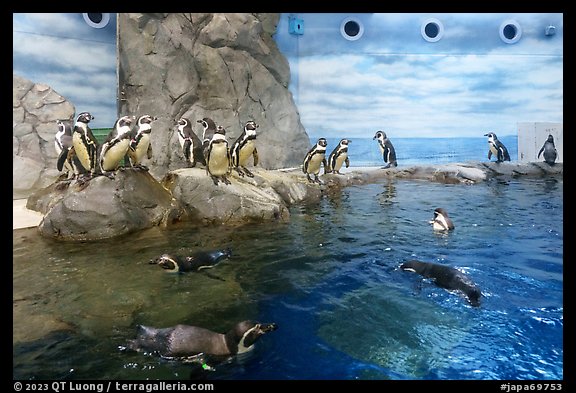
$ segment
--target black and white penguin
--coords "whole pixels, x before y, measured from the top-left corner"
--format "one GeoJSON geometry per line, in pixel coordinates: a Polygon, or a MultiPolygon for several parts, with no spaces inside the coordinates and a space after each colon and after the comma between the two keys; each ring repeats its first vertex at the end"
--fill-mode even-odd
{"type": "Polygon", "coordinates": [[[77,116],[72,135],[73,141],[74,152],[84,170],[89,173],[89,177],[93,177],[96,173],[98,164],[97,159],[99,145],[97,140],[94,136],[88,123],[95,118],[88,112],[82,112],[77,116]]]}
{"type": "Polygon", "coordinates": [[[453,230],[455,227],[453,223],[446,210],[442,208],[436,208],[434,211],[434,218],[429,223],[433,225],[433,229],[441,231],[449,230],[453,230]]]}
{"type": "Polygon", "coordinates": [[[220,180],[227,184],[231,184],[227,177],[229,175],[231,166],[231,158],[225,129],[221,126],[217,126],[215,133],[204,151],[204,155],[206,159],[206,172],[212,179],[215,185],[218,185],[218,181],[220,180]]]}
{"type": "Polygon", "coordinates": [[[397,165],[396,155],[394,147],[391,142],[387,137],[386,133],[382,131],[377,131],[372,140],[376,139],[378,141],[379,147],[383,157],[384,162],[388,164],[382,168],[385,169],[392,167],[390,166],[396,167],[397,165]]]}
{"type": "Polygon", "coordinates": [[[193,130],[190,120],[187,118],[182,117],[177,124],[178,139],[188,166],[189,167],[195,167],[197,163],[204,165],[206,165],[206,161],[204,155],[202,142],[193,130]]]}
{"type": "Polygon", "coordinates": [[[325,173],[330,173],[341,174],[339,171],[344,163],[347,169],[350,165],[350,161],[348,155],[348,145],[352,142],[348,139],[341,139],[337,147],[330,154],[327,162],[328,164],[327,168],[325,168],[325,173]]]}
{"type": "Polygon", "coordinates": [[[160,266],[168,272],[172,273],[195,272],[205,269],[213,268],[222,261],[231,257],[231,251],[228,247],[227,249],[207,251],[200,251],[188,256],[184,256],[171,254],[163,254],[156,258],[149,261],[150,264],[156,264],[160,266]]]}
{"type": "Polygon", "coordinates": [[[212,119],[208,117],[204,117],[204,118],[196,122],[201,124],[203,128],[202,137],[202,147],[203,151],[206,151],[211,140],[213,136],[216,131],[217,127],[215,123],[212,119]]]}
{"type": "Polygon", "coordinates": [[[459,270],[449,266],[434,263],[411,260],[400,265],[400,270],[415,272],[426,278],[431,278],[437,286],[450,290],[454,290],[462,292],[467,298],[470,304],[476,307],[480,306],[481,291],[477,285],[466,275],[459,270]]]}
{"type": "Polygon", "coordinates": [[[117,170],[120,166],[121,162],[128,153],[130,145],[132,133],[132,126],[136,116],[130,116],[126,115],[121,117],[115,122],[114,126],[103,143],[101,147],[99,162],[101,173],[106,176],[113,177],[113,176],[110,172],[117,170]]]}
{"type": "Polygon", "coordinates": [[[128,341],[127,348],[140,352],[156,353],[165,358],[177,358],[184,359],[200,355],[221,356],[226,358],[252,350],[260,337],[277,329],[277,323],[262,323],[246,320],[236,324],[225,334],[215,332],[201,327],[179,324],[173,327],[159,328],[139,325],[136,339],[128,341]]]}
{"type": "Polygon", "coordinates": [[[490,161],[492,154],[497,158],[497,162],[510,161],[510,157],[506,147],[498,139],[495,133],[490,132],[483,135],[488,137],[488,143],[489,145],[488,158],[490,161]]]}
{"type": "Polygon", "coordinates": [[[326,172],[327,162],[325,155],[327,146],[327,140],[324,138],[319,138],[317,142],[307,153],[304,159],[303,166],[303,171],[306,175],[309,182],[314,182],[322,184],[318,176],[322,165],[324,166],[324,169],[326,172]],[[310,176],[312,173],[314,176],[314,181],[310,176]]]}
{"type": "Polygon", "coordinates": [[[544,153],[544,159],[546,163],[550,165],[554,165],[557,157],[557,151],[555,147],[553,135],[549,134],[546,141],[545,142],[539,152],[537,157],[540,158],[541,153],[544,153]]]}
{"type": "Polygon", "coordinates": [[[127,151],[130,164],[132,167],[144,170],[148,170],[148,168],[141,163],[144,158],[152,159],[152,146],[150,142],[150,136],[152,128],[151,123],[158,119],[156,117],[146,114],[137,118],[136,127],[132,132],[128,152],[127,151]]]}
{"type": "Polygon", "coordinates": [[[258,124],[251,120],[245,123],[243,132],[241,134],[231,146],[230,150],[232,166],[240,176],[246,175],[250,177],[254,177],[253,173],[248,170],[245,166],[247,163],[249,158],[253,156],[253,165],[256,166],[259,158],[255,142],[256,138],[256,130],[259,126],[258,124]]]}
{"type": "Polygon", "coordinates": [[[65,170],[64,178],[68,178],[71,174],[76,175],[73,165],[69,156],[70,150],[73,149],[73,143],[72,139],[73,125],[72,121],[68,120],[57,120],[57,124],[58,130],[55,135],[54,143],[56,152],[58,157],[57,162],[57,169],[61,171],[65,170]]]}

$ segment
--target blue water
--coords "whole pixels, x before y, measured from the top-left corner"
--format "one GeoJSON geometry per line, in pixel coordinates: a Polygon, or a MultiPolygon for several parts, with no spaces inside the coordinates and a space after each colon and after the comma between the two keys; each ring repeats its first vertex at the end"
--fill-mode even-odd
{"type": "MultiPolygon", "coordinates": [[[[487,137],[449,138],[395,138],[388,134],[388,136],[395,149],[399,167],[423,164],[461,163],[469,161],[488,161],[488,144],[487,137]]],[[[385,165],[377,141],[370,138],[348,138],[352,141],[349,145],[348,153],[351,167],[362,167],[381,166],[385,165]]],[[[498,138],[506,147],[513,162],[518,160],[517,135],[505,135],[498,138]]],[[[325,137],[328,141],[327,156],[338,144],[341,138],[325,137]]],[[[320,136],[312,136],[310,140],[311,146],[315,144],[320,136]]],[[[496,157],[492,156],[491,161],[495,161],[496,157]]]]}
{"type": "Polygon", "coordinates": [[[563,380],[563,179],[495,180],[473,185],[428,183],[423,181],[393,180],[344,188],[341,193],[325,196],[318,204],[291,208],[291,222],[259,224],[238,228],[181,228],[145,231],[126,238],[90,243],[62,243],[40,238],[33,230],[14,231],[14,320],[13,377],[19,379],[260,379],[465,380],[563,380]],[[137,323],[165,327],[179,323],[194,324],[221,331],[245,317],[278,324],[279,329],[263,337],[253,351],[204,373],[195,366],[124,350],[124,344],[135,335],[137,323]],[[410,258],[461,268],[484,292],[480,307],[471,307],[463,298],[397,267],[410,258]],[[234,257],[211,271],[218,279],[202,274],[171,275],[146,262],[165,251],[180,251],[230,246],[234,257]],[[457,228],[448,234],[436,234],[428,223],[435,207],[446,207],[457,228]],[[70,327],[39,334],[38,330],[59,323],[70,327]]]}

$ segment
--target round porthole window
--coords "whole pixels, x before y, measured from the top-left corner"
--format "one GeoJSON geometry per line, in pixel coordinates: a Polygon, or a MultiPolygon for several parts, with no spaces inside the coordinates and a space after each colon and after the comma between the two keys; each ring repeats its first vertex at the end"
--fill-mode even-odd
{"type": "Polygon", "coordinates": [[[364,30],[363,24],[357,19],[349,17],[343,20],[341,24],[340,29],[341,34],[344,38],[348,40],[353,41],[357,40],[363,36],[364,30]]]}
{"type": "Polygon", "coordinates": [[[517,42],[521,38],[522,32],[521,26],[516,21],[512,20],[505,20],[500,26],[499,33],[502,41],[508,44],[512,44],[517,42]]]}
{"type": "Polygon", "coordinates": [[[439,20],[434,18],[431,18],[424,21],[421,26],[421,34],[424,39],[429,42],[437,42],[443,37],[444,33],[444,28],[443,24],[439,20]]]}
{"type": "Polygon", "coordinates": [[[102,28],[106,27],[110,20],[110,14],[108,13],[82,13],[85,22],[91,27],[96,28],[102,28]]]}

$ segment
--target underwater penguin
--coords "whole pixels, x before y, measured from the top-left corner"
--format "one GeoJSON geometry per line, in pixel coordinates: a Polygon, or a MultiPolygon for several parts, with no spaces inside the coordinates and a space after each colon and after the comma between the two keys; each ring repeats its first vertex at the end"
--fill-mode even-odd
{"type": "Polygon", "coordinates": [[[373,139],[377,140],[385,163],[389,163],[382,168],[385,169],[392,167],[397,167],[396,153],[394,147],[391,142],[387,137],[386,133],[382,131],[377,131],[373,139]]]}
{"type": "Polygon", "coordinates": [[[202,137],[202,148],[205,153],[211,140],[217,128],[215,123],[212,119],[208,117],[204,117],[204,118],[196,122],[201,124],[203,128],[202,137]]]}
{"type": "Polygon", "coordinates": [[[97,166],[97,157],[99,145],[88,124],[94,117],[88,112],[82,112],[77,116],[72,135],[73,141],[74,152],[83,168],[88,172],[90,177],[92,177],[96,174],[97,166]]]}
{"type": "Polygon", "coordinates": [[[152,159],[152,146],[150,142],[150,136],[152,128],[151,123],[158,118],[147,114],[146,114],[139,117],[136,123],[137,128],[132,132],[128,151],[128,156],[131,167],[147,170],[149,169],[141,163],[145,155],[148,159],[152,159]]]}
{"type": "Polygon", "coordinates": [[[304,159],[303,166],[303,171],[306,175],[309,182],[314,182],[322,184],[318,177],[322,164],[324,166],[324,170],[326,171],[327,163],[325,156],[327,144],[327,140],[324,138],[319,138],[317,142],[307,153],[304,159]],[[314,180],[310,177],[310,173],[314,175],[314,180]]]}
{"type": "Polygon", "coordinates": [[[453,223],[446,210],[442,208],[436,208],[434,211],[434,218],[428,223],[433,224],[433,229],[442,231],[447,230],[453,230],[455,227],[453,223]]]}
{"type": "Polygon", "coordinates": [[[549,134],[544,144],[540,150],[537,157],[540,158],[540,154],[544,153],[544,159],[546,163],[550,165],[554,165],[557,157],[557,151],[555,147],[553,135],[549,134]]]}
{"type": "Polygon", "coordinates": [[[341,174],[339,171],[344,163],[347,169],[349,167],[350,163],[348,155],[348,145],[352,142],[348,139],[341,139],[337,147],[330,154],[327,162],[328,164],[327,168],[325,168],[325,173],[330,173],[341,174]]]}
{"type": "Polygon", "coordinates": [[[246,320],[238,323],[225,334],[215,332],[201,327],[179,324],[173,327],[159,328],[139,325],[136,339],[128,341],[127,348],[140,352],[154,352],[165,358],[186,358],[203,354],[207,355],[228,357],[244,353],[253,349],[256,342],[263,335],[277,329],[277,325],[273,323],[262,323],[246,320]]]}
{"type": "Polygon", "coordinates": [[[496,163],[497,162],[510,161],[510,157],[506,147],[498,139],[495,133],[490,132],[483,135],[488,137],[488,143],[489,145],[488,158],[490,160],[493,153],[497,159],[496,163]]]}
{"type": "Polygon", "coordinates": [[[462,292],[467,298],[471,305],[477,307],[480,305],[481,291],[478,286],[474,283],[462,272],[455,268],[439,264],[414,260],[410,260],[400,265],[400,269],[417,273],[426,278],[431,278],[437,286],[450,290],[456,290],[462,292]]]}
{"type": "Polygon", "coordinates": [[[256,129],[260,126],[251,120],[245,123],[243,132],[241,134],[232,145],[230,150],[232,166],[240,176],[246,175],[249,177],[255,177],[245,166],[249,158],[253,156],[253,164],[255,167],[258,163],[258,154],[255,143],[256,137],[256,129]]]}
{"type": "Polygon", "coordinates": [[[220,180],[227,184],[231,184],[230,180],[227,179],[227,175],[230,173],[231,163],[231,159],[225,129],[221,126],[217,126],[216,130],[205,150],[204,155],[206,159],[206,172],[212,179],[215,185],[218,185],[218,181],[220,180]]]}
{"type": "Polygon", "coordinates": [[[204,269],[212,268],[222,261],[231,257],[231,250],[228,248],[223,250],[201,251],[188,256],[184,256],[167,254],[163,254],[156,258],[149,261],[150,264],[157,264],[159,265],[168,272],[174,273],[191,272],[197,272],[204,269]]]}
{"type": "Polygon", "coordinates": [[[106,176],[113,177],[113,176],[110,172],[118,169],[121,162],[128,153],[130,145],[132,133],[132,125],[135,120],[135,116],[122,116],[115,122],[114,126],[103,143],[101,147],[99,162],[101,173],[106,176]]]}
{"type": "Polygon", "coordinates": [[[206,165],[206,161],[204,155],[202,142],[193,130],[190,120],[187,118],[182,117],[177,124],[178,139],[188,166],[189,167],[195,167],[197,163],[204,165],[206,165]]]}

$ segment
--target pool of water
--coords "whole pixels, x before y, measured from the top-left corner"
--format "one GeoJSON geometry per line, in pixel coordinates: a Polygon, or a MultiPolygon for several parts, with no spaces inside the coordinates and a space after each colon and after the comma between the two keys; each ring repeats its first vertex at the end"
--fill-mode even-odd
{"type": "Polygon", "coordinates": [[[156,228],[121,238],[91,243],[61,243],[40,237],[34,229],[13,231],[13,373],[14,379],[353,379],[430,380],[563,379],[563,179],[492,180],[476,185],[452,185],[406,180],[386,180],[373,184],[347,187],[340,193],[326,195],[318,204],[292,207],[290,222],[253,225],[237,228],[194,228],[183,226],[166,230],[156,228]],[[135,337],[137,324],[162,327],[185,323],[223,332],[242,318],[277,323],[279,329],[261,338],[254,350],[205,372],[192,365],[124,349],[127,341],[135,337]],[[470,306],[463,298],[397,267],[410,258],[461,268],[484,292],[480,308],[470,306]],[[231,246],[233,257],[206,273],[170,274],[147,261],[165,252],[183,253],[231,246]],[[434,233],[429,222],[436,207],[445,207],[457,228],[446,234],[434,233]]]}

